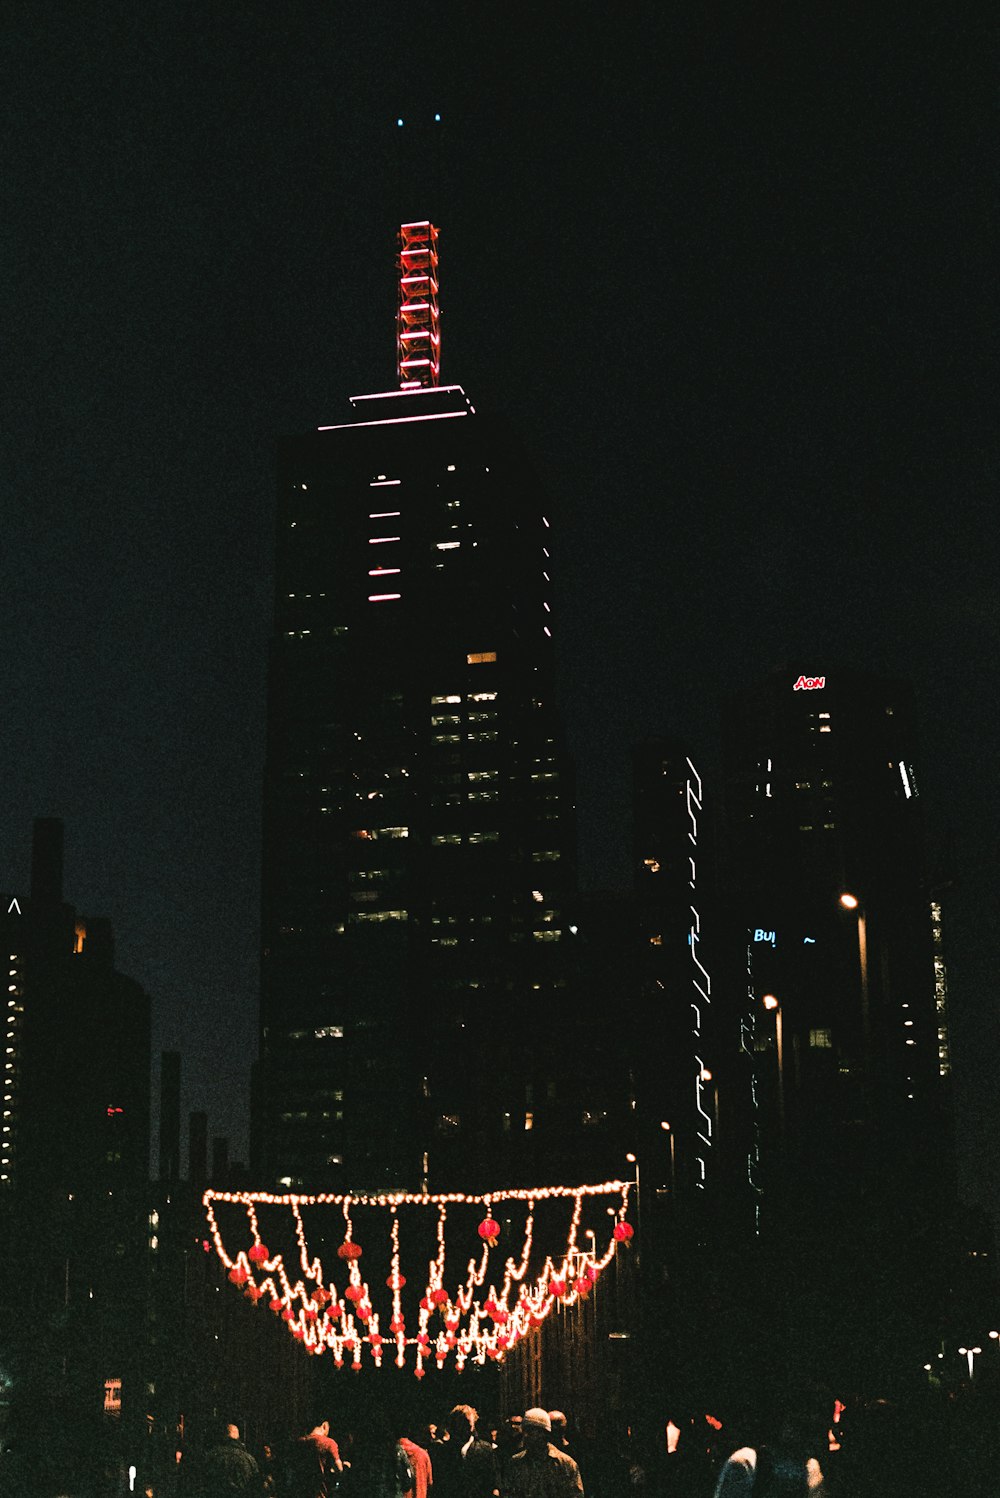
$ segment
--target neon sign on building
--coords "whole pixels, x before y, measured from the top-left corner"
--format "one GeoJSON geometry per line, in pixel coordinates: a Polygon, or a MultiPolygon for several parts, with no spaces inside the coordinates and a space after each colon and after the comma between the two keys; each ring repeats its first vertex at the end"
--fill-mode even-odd
{"type": "Polygon", "coordinates": [[[794,684],[793,691],[806,690],[812,690],[824,688],[826,684],[826,680],[825,676],[812,677],[800,675],[794,684]]]}

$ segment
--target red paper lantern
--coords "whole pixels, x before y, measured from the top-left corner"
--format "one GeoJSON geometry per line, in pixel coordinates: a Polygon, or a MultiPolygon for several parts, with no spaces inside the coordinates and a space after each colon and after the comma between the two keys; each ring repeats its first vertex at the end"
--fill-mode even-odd
{"type": "Polygon", "coordinates": [[[341,1260],[350,1261],[355,1261],[362,1256],[362,1250],[358,1245],[351,1240],[346,1240],[337,1248],[337,1255],[341,1260]]]}
{"type": "Polygon", "coordinates": [[[426,1296],[420,1299],[419,1305],[422,1310],[429,1311],[433,1309],[432,1301],[426,1296]]]}
{"type": "Polygon", "coordinates": [[[229,1281],[236,1285],[242,1285],[246,1284],[249,1277],[247,1272],[241,1265],[236,1265],[229,1271],[228,1276],[229,1281]]]}
{"type": "Polygon", "coordinates": [[[425,1370],[419,1365],[414,1371],[414,1376],[419,1379],[422,1379],[425,1375],[425,1370]]]}
{"type": "Polygon", "coordinates": [[[406,1280],[405,1276],[399,1275],[390,1275],[385,1282],[387,1287],[394,1290],[403,1288],[406,1284],[406,1280]]]}
{"type": "Polygon", "coordinates": [[[279,1298],[275,1297],[269,1300],[269,1309],[275,1313],[279,1312],[282,1308],[282,1302],[279,1298]]]}
{"type": "Polygon", "coordinates": [[[390,1321],[389,1326],[392,1333],[397,1335],[405,1331],[405,1323],[402,1317],[395,1317],[390,1321]]]}
{"type": "Polygon", "coordinates": [[[498,1238],[501,1230],[499,1223],[488,1215],[479,1225],[478,1230],[479,1236],[485,1241],[491,1244],[498,1238]]]}
{"type": "Polygon", "coordinates": [[[363,1298],[364,1292],[363,1287],[359,1284],[351,1284],[346,1289],[344,1293],[346,1298],[355,1303],[359,1302],[363,1298]]]}
{"type": "Polygon", "coordinates": [[[621,1221],[615,1225],[613,1232],[613,1238],[618,1242],[628,1242],[634,1237],[634,1229],[627,1221],[621,1221]]]}
{"type": "Polygon", "coordinates": [[[331,1295],[323,1286],[319,1286],[314,1293],[313,1298],[316,1305],[321,1309],[331,1301],[331,1295]]]}
{"type": "Polygon", "coordinates": [[[430,1298],[434,1305],[441,1305],[447,1303],[450,1298],[448,1292],[442,1288],[438,1288],[433,1291],[430,1298]]]}
{"type": "Polygon", "coordinates": [[[264,1263],[270,1257],[268,1248],[261,1243],[257,1243],[248,1251],[248,1258],[251,1263],[258,1264],[264,1263]]]}

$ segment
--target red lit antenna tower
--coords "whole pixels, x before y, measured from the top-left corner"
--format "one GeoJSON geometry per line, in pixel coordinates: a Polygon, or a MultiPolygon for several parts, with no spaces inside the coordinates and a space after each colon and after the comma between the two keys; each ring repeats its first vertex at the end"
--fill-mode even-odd
{"type": "Polygon", "coordinates": [[[438,386],[440,373],[440,320],[438,298],[438,279],[437,228],[427,221],[400,225],[398,258],[399,276],[397,324],[397,366],[399,387],[404,390],[438,386]]]}

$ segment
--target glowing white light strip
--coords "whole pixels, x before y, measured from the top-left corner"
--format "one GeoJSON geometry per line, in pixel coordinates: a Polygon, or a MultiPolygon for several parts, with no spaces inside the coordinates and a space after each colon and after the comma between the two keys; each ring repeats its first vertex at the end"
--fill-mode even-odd
{"type": "Polygon", "coordinates": [[[370,513],[368,518],[399,518],[402,512],[380,512],[370,513]]]}
{"type": "Polygon", "coordinates": [[[383,544],[395,542],[399,542],[401,538],[398,536],[390,536],[388,537],[383,537],[369,538],[368,544],[383,544]]]}
{"type": "Polygon", "coordinates": [[[373,577],[397,574],[401,572],[401,568],[386,567],[370,569],[368,573],[369,577],[373,577]]]}
{"type": "Polygon", "coordinates": [[[378,480],[370,482],[369,487],[381,487],[398,486],[401,484],[401,480],[397,479],[391,480],[378,480]]]}
{"type": "Polygon", "coordinates": [[[400,593],[388,593],[377,595],[368,595],[368,601],[385,601],[398,600],[402,597],[400,593]]]}
{"type": "Polygon", "coordinates": [[[328,431],[360,428],[370,426],[380,426],[446,419],[466,416],[471,413],[467,411],[448,411],[409,417],[395,417],[363,422],[347,423],[317,427],[317,431],[328,431]]]}
{"type": "MultiPolygon", "coordinates": [[[[389,391],[353,396],[349,398],[351,405],[362,401],[383,400],[397,398],[402,394],[397,388],[389,391]]],[[[466,396],[463,387],[456,385],[429,387],[420,387],[419,392],[407,392],[408,394],[423,393],[432,394],[452,393],[466,396]]]]}

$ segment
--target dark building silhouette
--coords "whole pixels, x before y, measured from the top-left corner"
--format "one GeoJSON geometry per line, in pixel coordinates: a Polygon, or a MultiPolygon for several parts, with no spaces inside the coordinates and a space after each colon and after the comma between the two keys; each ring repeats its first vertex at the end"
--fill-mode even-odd
{"type": "Polygon", "coordinates": [[[876,1313],[885,1329],[876,1358],[914,1355],[915,1339],[928,1336],[927,1306],[943,1302],[933,1279],[941,1214],[953,1191],[949,1117],[950,1065],[940,909],[926,876],[913,700],[905,684],[858,672],[834,671],[811,676],[794,667],[775,673],[731,701],[725,723],[731,919],[744,956],[733,961],[733,994],[742,968],[748,997],[738,1022],[751,1065],[744,1120],[756,1226],[802,1294],[815,1339],[828,1336],[846,1363],[854,1353],[848,1341],[876,1313]],[[849,1284],[830,1296],[832,1267],[850,1262],[849,1284]]]}
{"type": "Polygon", "coordinates": [[[574,883],[573,782],[553,699],[549,531],[539,487],[515,436],[475,410],[462,390],[452,386],[357,398],[346,422],[281,444],[275,633],[271,652],[264,826],[263,971],[258,1139],[265,1176],[275,1180],[413,1185],[432,1173],[439,1183],[458,1159],[466,1176],[534,1152],[524,1136],[544,1127],[566,985],[566,896],[574,883]]]}
{"type": "Polygon", "coordinates": [[[17,1371],[15,1401],[22,1434],[58,1407],[67,1413],[49,1451],[66,1444],[63,1471],[71,1473],[76,1422],[97,1422],[102,1412],[125,1421],[140,1420],[143,1395],[141,1326],[144,1291],[150,1112],[150,1005],[143,988],[116,970],[110,922],[80,914],[62,898],[63,827],[56,819],[39,819],[34,826],[30,895],[4,895],[0,917],[8,974],[0,1208],[9,1286],[17,1291],[17,1319],[4,1319],[4,1360],[17,1371]]]}

